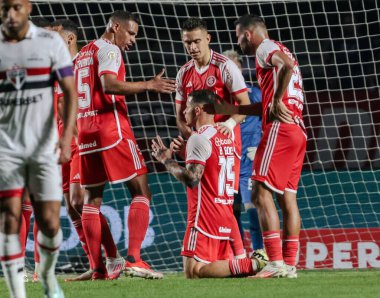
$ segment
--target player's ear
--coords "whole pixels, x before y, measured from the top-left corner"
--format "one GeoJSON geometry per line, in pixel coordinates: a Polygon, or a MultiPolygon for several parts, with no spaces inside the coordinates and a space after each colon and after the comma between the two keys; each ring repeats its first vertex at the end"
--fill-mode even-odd
{"type": "Polygon", "coordinates": [[[209,34],[207,34],[207,38],[206,38],[208,43],[210,43],[211,39],[211,35],[209,34]]]}
{"type": "Polygon", "coordinates": [[[70,45],[75,42],[75,37],[73,33],[69,33],[68,36],[68,41],[69,45],[70,45]]]}

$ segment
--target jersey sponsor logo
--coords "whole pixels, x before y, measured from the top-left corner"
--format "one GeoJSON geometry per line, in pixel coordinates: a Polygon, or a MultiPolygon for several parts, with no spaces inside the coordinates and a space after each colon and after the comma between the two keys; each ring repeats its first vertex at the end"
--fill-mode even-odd
{"type": "Polygon", "coordinates": [[[111,60],[112,60],[116,59],[117,55],[114,51],[109,51],[107,54],[108,58],[111,60]]]}
{"type": "Polygon", "coordinates": [[[209,76],[206,81],[207,86],[209,87],[213,87],[215,85],[216,81],[216,80],[215,76],[209,76]]]}
{"type": "Polygon", "coordinates": [[[93,59],[92,57],[86,57],[88,58],[84,58],[80,60],[75,61],[78,68],[82,68],[87,66],[92,65],[94,64],[93,59]]]}
{"type": "Polygon", "coordinates": [[[216,146],[219,146],[232,144],[232,140],[228,138],[229,139],[221,139],[217,137],[216,136],[215,141],[216,146]]]}
{"type": "Polygon", "coordinates": [[[88,143],[82,143],[78,145],[80,146],[78,146],[80,150],[82,150],[92,148],[97,146],[97,144],[96,139],[94,142],[88,143]]]}
{"type": "Polygon", "coordinates": [[[233,197],[232,199],[228,199],[214,198],[214,202],[217,204],[228,205],[232,205],[234,201],[233,197]]]}
{"type": "Polygon", "coordinates": [[[7,80],[13,85],[15,89],[20,90],[22,87],[26,79],[27,73],[26,69],[15,66],[15,67],[11,69],[6,71],[7,80]]]}
{"type": "Polygon", "coordinates": [[[219,227],[219,232],[222,233],[229,233],[227,234],[231,233],[231,229],[226,227],[219,227]]]}
{"type": "Polygon", "coordinates": [[[98,110],[90,110],[92,111],[88,111],[84,113],[78,113],[77,115],[77,119],[85,118],[89,117],[93,117],[97,115],[98,114],[98,110]]]}
{"type": "Polygon", "coordinates": [[[22,98],[12,98],[14,99],[8,98],[0,98],[0,106],[16,106],[27,105],[39,102],[40,101],[43,99],[43,95],[41,94],[39,94],[34,96],[22,98]]]}

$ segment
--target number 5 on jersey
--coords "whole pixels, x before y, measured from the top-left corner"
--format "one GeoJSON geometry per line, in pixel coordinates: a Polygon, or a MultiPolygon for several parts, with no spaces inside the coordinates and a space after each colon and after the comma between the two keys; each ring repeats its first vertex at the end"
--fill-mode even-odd
{"type": "Polygon", "coordinates": [[[78,91],[78,108],[81,109],[85,109],[90,107],[91,99],[90,86],[87,82],[90,76],[89,69],[90,68],[86,67],[78,70],[77,77],[77,81],[78,87],[77,85],[78,91]]]}

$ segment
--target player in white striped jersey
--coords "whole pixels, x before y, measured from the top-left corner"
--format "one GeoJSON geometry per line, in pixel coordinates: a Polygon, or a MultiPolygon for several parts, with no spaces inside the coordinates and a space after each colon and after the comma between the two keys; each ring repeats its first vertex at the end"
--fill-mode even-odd
{"type": "Polygon", "coordinates": [[[0,224],[0,258],[11,297],[26,297],[22,270],[24,262],[18,233],[21,213],[21,196],[26,187],[32,194],[36,220],[40,228],[37,238],[41,259],[40,274],[46,297],[64,297],[63,293],[58,284],[54,272],[60,246],[63,237],[60,227],[60,206],[62,197],[60,172],[58,163],[67,162],[70,157],[70,143],[74,126],[77,101],[69,52],[58,34],[38,28],[27,20],[33,7],[28,0],[0,0],[0,13],[2,24],[0,28],[0,50],[1,54],[0,69],[0,224]],[[65,94],[64,132],[58,141],[53,112],[53,82],[57,78],[65,94]]]}

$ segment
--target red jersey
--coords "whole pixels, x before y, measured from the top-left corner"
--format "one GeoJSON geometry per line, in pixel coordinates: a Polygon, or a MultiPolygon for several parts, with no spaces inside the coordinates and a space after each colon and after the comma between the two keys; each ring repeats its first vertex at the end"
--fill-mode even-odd
{"type": "MultiPolygon", "coordinates": [[[[220,96],[225,101],[232,104],[236,104],[231,96],[248,90],[241,72],[233,61],[222,55],[211,50],[211,56],[209,65],[199,70],[194,60],[191,60],[183,66],[182,66],[177,75],[176,81],[177,85],[176,98],[176,103],[183,105],[185,108],[188,95],[195,90],[208,89],[220,96]]],[[[215,115],[215,122],[222,122],[228,119],[231,116],[225,115],[215,115]]]]}
{"type": "Polygon", "coordinates": [[[268,122],[269,110],[273,100],[274,90],[276,89],[277,77],[277,68],[270,64],[271,58],[275,52],[280,51],[287,55],[294,62],[293,73],[287,89],[284,94],[282,101],[289,110],[293,112],[293,117],[296,123],[300,125],[304,129],[302,114],[304,99],[302,76],[300,71],[298,62],[289,50],[282,44],[272,40],[266,39],[258,46],[256,53],[256,72],[257,78],[262,94],[262,104],[263,108],[262,123],[263,131],[268,122]]]}
{"type": "Polygon", "coordinates": [[[119,48],[107,40],[103,39],[99,39],[83,47],[79,53],[75,63],[75,77],[77,85],[78,97],[78,114],[77,118],[78,134],[78,144],[80,155],[92,153],[105,150],[114,147],[120,142],[130,129],[130,125],[127,113],[127,108],[124,96],[120,95],[105,94],[100,79],[103,74],[112,74],[116,75],[118,80],[125,81],[125,71],[123,59],[119,48]]]}
{"type": "Polygon", "coordinates": [[[208,237],[220,239],[229,239],[234,218],[232,207],[234,199],[234,188],[235,172],[234,165],[235,161],[233,140],[222,134],[213,126],[207,125],[200,128],[197,133],[192,134],[188,140],[186,148],[186,164],[201,164],[205,166],[203,175],[199,184],[193,188],[187,187],[188,211],[188,227],[194,227],[199,231],[208,237]]]}

